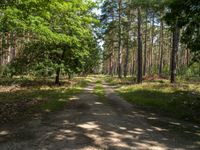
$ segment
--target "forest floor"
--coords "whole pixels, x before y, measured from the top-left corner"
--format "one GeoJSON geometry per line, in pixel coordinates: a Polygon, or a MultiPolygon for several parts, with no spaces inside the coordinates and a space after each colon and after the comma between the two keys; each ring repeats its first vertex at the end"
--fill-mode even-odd
{"type": "Polygon", "coordinates": [[[180,150],[191,149],[200,149],[200,127],[194,124],[162,116],[157,113],[151,112],[131,104],[114,92],[116,87],[100,81],[93,83],[89,83],[89,85],[83,89],[81,93],[68,97],[69,100],[63,110],[43,115],[39,115],[27,121],[15,124],[8,124],[0,126],[0,150],[53,150],[90,149],[88,150],[97,149],[105,149],[116,150],[120,149],[125,150],[133,149],[138,150],[161,150],[176,149],[180,150]]]}

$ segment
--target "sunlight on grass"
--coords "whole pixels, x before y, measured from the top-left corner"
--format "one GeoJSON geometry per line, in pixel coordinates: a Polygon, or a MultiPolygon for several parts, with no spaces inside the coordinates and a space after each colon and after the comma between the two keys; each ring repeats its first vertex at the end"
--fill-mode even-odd
{"type": "Polygon", "coordinates": [[[104,88],[102,84],[102,81],[100,80],[99,79],[96,83],[96,85],[93,92],[96,96],[97,95],[102,101],[105,97],[105,93],[104,88]]]}
{"type": "Polygon", "coordinates": [[[146,82],[140,85],[133,84],[135,85],[124,85],[118,88],[116,91],[127,100],[135,104],[142,106],[146,106],[156,108],[156,110],[166,111],[167,112],[173,116],[187,120],[191,120],[193,121],[200,122],[200,117],[199,119],[200,111],[200,90],[198,84],[188,84],[190,83],[172,85],[172,84],[165,82],[162,83],[158,82],[146,82]]]}
{"type": "Polygon", "coordinates": [[[61,80],[62,84],[61,86],[57,86],[55,85],[53,80],[50,80],[44,81],[40,79],[25,78],[17,80],[15,77],[16,81],[12,79],[5,79],[9,82],[4,82],[4,80],[0,80],[0,101],[3,105],[3,103],[8,103],[12,104],[17,103],[25,105],[31,105],[30,111],[35,110],[47,111],[49,112],[59,110],[63,108],[64,108],[70,97],[71,96],[80,93],[84,87],[86,87],[90,81],[90,78],[83,78],[79,77],[71,80],[61,80]]]}

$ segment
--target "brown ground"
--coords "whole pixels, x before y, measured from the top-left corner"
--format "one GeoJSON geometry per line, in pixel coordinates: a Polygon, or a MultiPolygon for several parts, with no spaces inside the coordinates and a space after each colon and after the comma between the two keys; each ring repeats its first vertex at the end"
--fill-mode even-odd
{"type": "Polygon", "coordinates": [[[85,92],[79,95],[72,97],[70,103],[64,111],[42,117],[37,117],[30,122],[18,125],[12,125],[0,128],[0,150],[62,150],[81,149],[86,150],[101,149],[116,150],[120,149],[125,150],[161,150],[176,149],[180,150],[189,149],[200,149],[200,128],[194,125],[172,119],[160,117],[152,113],[143,111],[140,109],[133,106],[125,101],[114,93],[111,87],[104,85],[106,90],[106,96],[105,100],[101,100],[91,92],[95,85],[91,85],[85,89],[85,92]]]}

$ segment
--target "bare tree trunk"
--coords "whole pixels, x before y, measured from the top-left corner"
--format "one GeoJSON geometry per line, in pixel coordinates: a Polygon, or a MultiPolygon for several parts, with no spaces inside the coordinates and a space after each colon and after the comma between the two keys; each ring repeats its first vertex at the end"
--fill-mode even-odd
{"type": "Polygon", "coordinates": [[[186,62],[187,66],[189,66],[190,56],[190,52],[188,48],[187,47],[186,53],[187,57],[186,55],[186,62]]]}
{"type": "Polygon", "coordinates": [[[147,59],[147,37],[148,23],[148,10],[146,7],[146,16],[145,29],[145,40],[144,45],[145,43],[144,48],[144,59],[143,70],[143,74],[145,77],[146,73],[147,59]]]}
{"type": "Polygon", "coordinates": [[[154,17],[155,17],[153,12],[152,22],[152,26],[151,37],[151,43],[150,54],[149,58],[150,56],[149,61],[149,74],[152,74],[153,62],[153,55],[154,41],[154,17]]]}
{"type": "Polygon", "coordinates": [[[127,76],[128,68],[129,54],[129,41],[128,40],[130,39],[127,39],[126,53],[125,61],[124,68],[124,77],[126,77],[127,76]]]}
{"type": "MultiPolygon", "coordinates": [[[[60,74],[61,68],[59,66],[56,71],[56,73],[55,84],[60,85],[60,74]]],[[[65,48],[62,53],[61,60],[61,62],[64,58],[65,54],[65,48]]]]}
{"type": "Polygon", "coordinates": [[[126,54],[125,58],[124,71],[124,77],[128,76],[127,75],[128,69],[129,55],[129,37],[130,27],[131,23],[130,14],[128,14],[128,22],[127,33],[127,37],[126,41],[127,39],[126,46],[126,54]]]}
{"type": "Polygon", "coordinates": [[[132,58],[131,71],[131,75],[134,76],[135,72],[135,51],[136,50],[132,49],[132,58]]]}
{"type": "Polygon", "coordinates": [[[118,29],[119,27],[118,31],[119,29],[118,34],[118,39],[119,37],[118,42],[118,77],[121,78],[122,78],[122,43],[121,34],[122,30],[121,23],[121,16],[122,4],[122,0],[118,0],[118,8],[119,6],[118,10],[119,8],[118,13],[119,13],[118,16],[119,14],[118,19],[119,23],[118,24],[118,29]]]}
{"type": "Polygon", "coordinates": [[[112,53],[109,60],[109,75],[112,75],[112,66],[113,68],[112,60],[112,56],[113,58],[112,53]]]}
{"type": "Polygon", "coordinates": [[[163,47],[164,49],[163,45],[164,41],[164,36],[163,32],[164,28],[163,20],[161,18],[161,27],[160,31],[161,29],[160,36],[160,56],[159,69],[159,76],[161,77],[162,76],[163,62],[163,47]]]}
{"type": "Polygon", "coordinates": [[[60,68],[57,68],[56,73],[56,75],[55,84],[59,85],[60,83],[60,68]]]}
{"type": "Polygon", "coordinates": [[[141,29],[141,9],[142,8],[138,7],[138,61],[137,59],[138,63],[138,67],[137,78],[137,82],[138,84],[142,83],[142,44],[141,29]]]}
{"type": "MultiPolygon", "coordinates": [[[[114,42],[114,40],[113,37],[111,43],[112,41],[112,50],[111,54],[110,63],[109,75],[113,76],[114,74],[114,69],[113,71],[114,67],[114,58],[115,56],[114,51],[115,47],[114,42]]],[[[112,9],[112,21],[115,21],[115,12],[113,6],[112,9]]],[[[116,1],[112,0],[112,4],[116,3],[114,2],[116,1]]],[[[113,34],[114,34],[112,30],[111,32],[113,34]]]]}
{"type": "Polygon", "coordinates": [[[173,30],[173,38],[171,57],[171,83],[176,83],[176,71],[177,59],[177,55],[179,44],[180,29],[178,27],[178,21],[176,21],[176,24],[173,30]]]}

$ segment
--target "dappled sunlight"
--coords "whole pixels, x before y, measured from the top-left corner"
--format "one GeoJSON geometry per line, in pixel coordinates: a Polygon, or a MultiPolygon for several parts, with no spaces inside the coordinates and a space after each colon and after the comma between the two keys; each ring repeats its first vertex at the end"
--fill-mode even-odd
{"type": "MultiPolygon", "coordinates": [[[[41,119],[41,122],[37,123],[29,123],[28,129],[23,128],[23,132],[20,136],[19,140],[24,140],[23,135],[29,138],[30,142],[34,140],[34,145],[39,145],[40,149],[90,149],[125,149],[123,150],[134,149],[140,150],[147,149],[159,150],[176,149],[188,149],[192,147],[195,148],[200,145],[199,141],[200,137],[199,127],[196,125],[190,125],[193,127],[190,131],[190,126],[186,125],[179,121],[163,119],[167,121],[164,123],[162,118],[158,116],[153,112],[147,112],[144,110],[136,108],[126,102],[117,95],[113,96],[113,90],[106,90],[106,96],[112,96],[111,98],[105,99],[107,103],[102,102],[100,98],[94,95],[92,91],[95,86],[93,83],[81,94],[76,95],[65,98],[67,95],[57,90],[56,97],[59,98],[58,102],[70,101],[66,104],[66,108],[65,110],[53,113],[45,119],[41,119]]],[[[18,132],[9,131],[8,133],[12,138],[17,137],[18,132]]],[[[6,135],[8,130],[2,130],[0,134],[6,141],[6,135]]],[[[51,105],[45,109],[47,110],[52,110],[51,105]]],[[[52,99],[55,97],[49,93],[52,99]]]]}
{"type": "Polygon", "coordinates": [[[83,128],[87,130],[91,130],[95,129],[96,130],[100,129],[99,126],[100,125],[98,125],[94,122],[87,122],[87,123],[76,125],[79,127],[83,128]]]}
{"type": "Polygon", "coordinates": [[[71,97],[69,99],[70,101],[79,100],[80,98],[76,96],[71,97]]]}
{"type": "Polygon", "coordinates": [[[146,119],[153,120],[157,120],[159,118],[153,117],[149,117],[146,119]]]}
{"type": "Polygon", "coordinates": [[[157,127],[152,127],[153,129],[160,132],[161,131],[167,131],[169,130],[157,127]]]}
{"type": "Polygon", "coordinates": [[[93,104],[98,105],[102,105],[104,104],[100,102],[96,102],[93,104]]]}
{"type": "Polygon", "coordinates": [[[92,113],[92,115],[97,116],[110,116],[110,114],[108,113],[92,113]]]}
{"type": "Polygon", "coordinates": [[[5,130],[1,131],[0,132],[0,136],[5,136],[10,134],[10,132],[5,130]]]}
{"type": "Polygon", "coordinates": [[[125,127],[119,127],[120,130],[127,130],[127,128],[125,127]]]}

